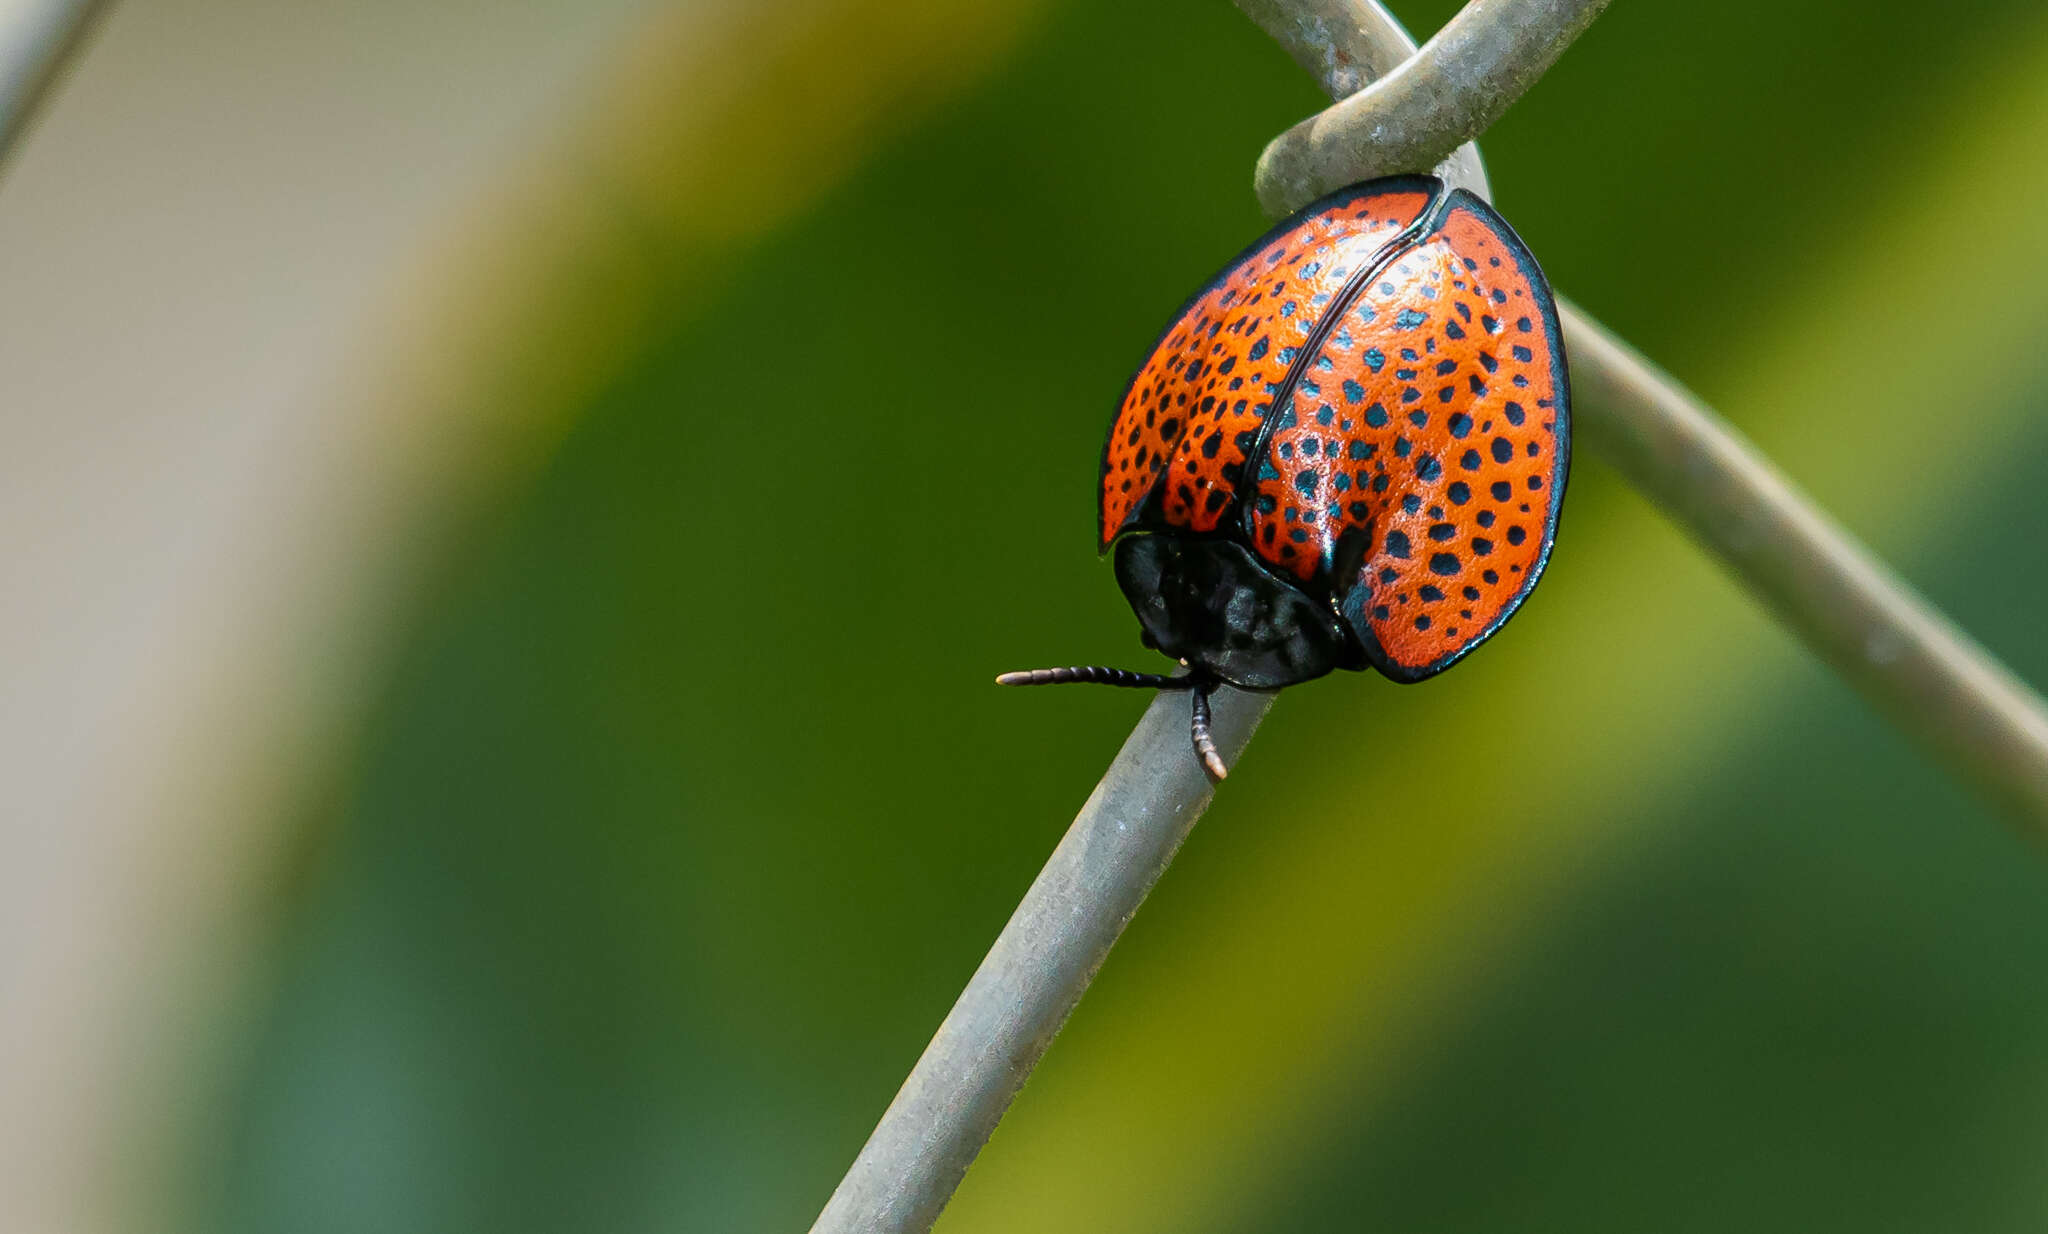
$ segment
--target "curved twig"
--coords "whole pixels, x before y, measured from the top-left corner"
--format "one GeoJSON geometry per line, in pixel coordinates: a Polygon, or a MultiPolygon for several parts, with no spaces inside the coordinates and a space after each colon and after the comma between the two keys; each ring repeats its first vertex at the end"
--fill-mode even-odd
{"type": "MultiPolygon", "coordinates": [[[[1110,950],[1211,799],[1214,786],[1189,749],[1189,698],[1184,691],[1160,693],[1013,914],[815,1223],[812,1234],[928,1230],[1110,950]]],[[[1212,695],[1212,734],[1226,762],[1235,763],[1275,696],[1225,687],[1212,695]]]]}
{"type": "Polygon", "coordinates": [[[110,0],[36,0],[18,7],[20,12],[0,19],[0,165],[2,167],[72,54],[80,47],[97,17],[110,6],[110,0]]]}
{"type": "MultiPolygon", "coordinates": [[[[1340,93],[1346,76],[1310,68],[1338,102],[1282,134],[1267,146],[1256,167],[1255,188],[1263,206],[1277,217],[1358,180],[1395,173],[1427,171],[1492,125],[1550,66],[1607,5],[1610,0],[1472,0],[1433,39],[1363,91],[1340,93]]],[[[1247,0],[1239,5],[1302,61],[1304,47],[1321,43],[1326,63],[1346,65],[1385,55],[1384,22],[1391,20],[1377,4],[1328,0],[1313,0],[1297,5],[1280,0],[1247,0]]]]}
{"type": "Polygon", "coordinates": [[[1584,440],[1715,556],[1883,713],[1957,770],[1986,787],[2048,839],[2048,712],[2039,696],[1923,599],[1817,507],[1729,424],[1574,305],[1559,305],[1571,361],[1575,425],[1584,440]]]}

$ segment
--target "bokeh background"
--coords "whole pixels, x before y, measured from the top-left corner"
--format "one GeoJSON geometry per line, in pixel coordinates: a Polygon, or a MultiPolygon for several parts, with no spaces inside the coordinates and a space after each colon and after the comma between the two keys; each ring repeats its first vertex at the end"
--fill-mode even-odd
{"type": "MultiPolygon", "coordinates": [[[[0,804],[0,1226],[55,1231],[791,1230],[805,1228],[1144,703],[1114,691],[997,692],[993,672],[1048,662],[1143,663],[1132,621],[1091,547],[1094,460],[1113,399],[1167,312],[1262,225],[1248,183],[1261,144],[1320,103],[1306,78],[1228,4],[1154,0],[698,0],[155,0],[118,7],[0,187],[0,804]]],[[[1608,469],[1581,453],[1551,572],[1521,616],[1468,664],[1420,689],[1352,676],[1289,691],[968,1178],[940,1231],[2042,1230],[2048,1203],[2048,863],[2008,825],[1885,726],[1608,469]]],[[[1617,4],[1482,144],[1502,208],[1562,288],[1722,409],[1833,512],[2027,679],[2047,683],[2048,19],[2034,0],[1627,3],[1617,4]]],[[[1404,0],[1399,15],[1427,34],[1455,4],[1404,0]]]]}

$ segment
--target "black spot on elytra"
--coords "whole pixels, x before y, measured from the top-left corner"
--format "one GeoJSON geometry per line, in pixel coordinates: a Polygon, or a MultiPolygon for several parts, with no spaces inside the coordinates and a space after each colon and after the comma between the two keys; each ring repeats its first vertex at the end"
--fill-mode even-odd
{"type": "Polygon", "coordinates": [[[1494,462],[1504,464],[1512,460],[1513,456],[1513,444],[1505,437],[1496,436],[1492,441],[1490,447],[1491,452],[1494,462]]]}
{"type": "Polygon", "coordinates": [[[1384,547],[1388,556],[1400,559],[1409,559],[1411,551],[1411,544],[1406,534],[1398,530],[1388,531],[1385,538],[1384,547]]]}
{"type": "Polygon", "coordinates": [[[1462,505],[1468,503],[1471,497],[1470,487],[1463,481],[1455,481],[1446,489],[1446,495],[1453,504],[1462,505]]]}
{"type": "Polygon", "coordinates": [[[1514,526],[1509,528],[1506,534],[1506,538],[1509,544],[1517,546],[1525,542],[1527,535],[1525,529],[1519,526],[1514,526]]]}
{"type": "Polygon", "coordinates": [[[1428,535],[1431,540],[1439,542],[1447,542],[1456,538],[1457,532],[1456,526],[1446,521],[1432,524],[1428,531],[1428,535]]]}
{"type": "Polygon", "coordinates": [[[1490,487],[1490,493],[1495,501],[1506,502],[1511,498],[1513,489],[1507,481],[1495,481],[1490,487]]]}
{"type": "Polygon", "coordinates": [[[1461,569],[1461,562],[1455,554],[1445,552],[1433,554],[1430,560],[1429,567],[1432,572],[1441,576],[1453,576],[1459,573],[1461,569]]]}

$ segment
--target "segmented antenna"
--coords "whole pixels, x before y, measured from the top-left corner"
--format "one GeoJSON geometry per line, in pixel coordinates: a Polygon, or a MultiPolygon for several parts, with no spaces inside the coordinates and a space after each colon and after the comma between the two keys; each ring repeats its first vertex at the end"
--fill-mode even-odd
{"type": "Polygon", "coordinates": [[[997,684],[1012,686],[1083,683],[1132,688],[1181,689],[1192,686],[1192,679],[1099,666],[1075,666],[1010,672],[998,675],[997,684]]]}

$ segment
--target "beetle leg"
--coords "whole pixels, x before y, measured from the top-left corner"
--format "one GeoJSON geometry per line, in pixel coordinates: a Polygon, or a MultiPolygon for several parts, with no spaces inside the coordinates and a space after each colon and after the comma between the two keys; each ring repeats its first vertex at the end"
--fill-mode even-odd
{"type": "Polygon", "coordinates": [[[1226,779],[1228,772],[1211,734],[1211,713],[1208,695],[1214,684],[1206,680],[1192,681],[1191,710],[1191,736],[1194,748],[1210,776],[1218,781],[1226,779]]]}

